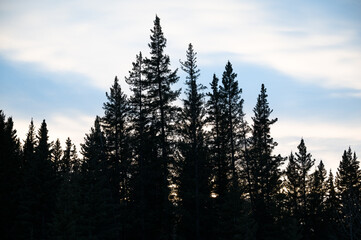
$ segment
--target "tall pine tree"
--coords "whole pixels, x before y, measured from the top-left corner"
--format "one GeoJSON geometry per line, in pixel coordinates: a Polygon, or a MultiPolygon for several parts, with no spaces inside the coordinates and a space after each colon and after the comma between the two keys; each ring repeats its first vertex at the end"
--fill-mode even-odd
{"type": "Polygon", "coordinates": [[[178,182],[178,191],[180,214],[179,233],[186,239],[192,238],[197,239],[208,238],[207,234],[209,227],[205,224],[209,221],[207,210],[209,208],[210,188],[209,180],[210,178],[209,166],[204,134],[205,119],[204,100],[205,94],[201,92],[206,88],[197,82],[199,75],[199,71],[197,64],[196,52],[194,52],[192,44],[189,44],[188,49],[186,54],[187,60],[181,63],[182,70],[186,73],[186,82],[187,88],[185,92],[186,97],[183,101],[184,105],[183,111],[181,115],[181,130],[180,132],[181,140],[179,145],[182,156],[180,163],[180,168],[178,182]]]}
{"type": "Polygon", "coordinates": [[[156,16],[153,29],[151,29],[151,41],[148,46],[150,47],[150,58],[144,59],[146,80],[148,88],[147,93],[147,98],[149,103],[150,119],[150,132],[151,137],[154,142],[150,161],[152,170],[148,175],[149,179],[152,183],[146,194],[148,203],[151,208],[150,217],[148,221],[152,221],[153,227],[149,226],[150,235],[148,239],[165,239],[169,238],[172,231],[170,222],[172,217],[172,206],[168,199],[169,193],[169,179],[170,175],[169,168],[172,164],[172,157],[173,152],[172,145],[174,133],[175,116],[178,108],[173,104],[181,90],[172,91],[171,86],[178,81],[177,70],[173,71],[170,68],[170,57],[163,52],[167,42],[162,30],[159,17],[156,16]]]}
{"type": "Polygon", "coordinates": [[[253,118],[252,135],[251,139],[252,147],[250,150],[250,167],[245,171],[250,171],[251,175],[250,190],[250,196],[252,196],[253,201],[252,203],[254,215],[258,228],[257,237],[261,239],[267,238],[274,238],[277,231],[275,223],[276,220],[277,206],[276,198],[279,192],[281,183],[281,172],[279,168],[283,160],[280,156],[274,156],[272,152],[277,143],[273,139],[270,134],[270,126],[278,120],[269,118],[273,110],[270,109],[267,97],[266,89],[262,83],[261,91],[258,97],[256,105],[253,111],[255,116],[253,118]]]}
{"type": "Polygon", "coordinates": [[[16,235],[18,230],[19,196],[19,189],[21,186],[21,165],[20,158],[21,154],[19,141],[16,135],[16,131],[13,127],[13,122],[11,116],[5,120],[5,115],[0,109],[0,205],[2,209],[0,212],[0,230],[1,234],[4,239],[16,239],[16,235]]]}

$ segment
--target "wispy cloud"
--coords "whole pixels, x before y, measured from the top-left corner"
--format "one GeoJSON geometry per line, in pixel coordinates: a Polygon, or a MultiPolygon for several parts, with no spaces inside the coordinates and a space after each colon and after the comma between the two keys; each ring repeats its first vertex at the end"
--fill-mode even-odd
{"type": "MultiPolygon", "coordinates": [[[[279,22],[283,13],[274,9],[264,1],[251,2],[247,1],[178,1],[107,1],[101,4],[95,1],[78,0],[59,3],[44,1],[29,2],[25,1],[3,1],[0,5],[1,12],[7,12],[1,17],[0,28],[0,52],[9,58],[21,61],[35,62],[52,71],[73,71],[90,77],[93,85],[107,89],[115,75],[125,76],[131,66],[131,61],[139,50],[148,51],[146,46],[155,13],[159,14],[169,44],[167,51],[171,53],[175,62],[183,56],[188,42],[193,42],[198,52],[231,54],[235,61],[249,62],[275,69],[296,79],[325,87],[361,89],[361,54],[359,25],[339,21],[336,27],[332,18],[319,18],[316,12],[310,13],[303,19],[279,22]]],[[[199,65],[213,62],[217,63],[217,59],[199,59],[199,65]]],[[[224,55],[225,60],[230,57],[224,55]]]]}

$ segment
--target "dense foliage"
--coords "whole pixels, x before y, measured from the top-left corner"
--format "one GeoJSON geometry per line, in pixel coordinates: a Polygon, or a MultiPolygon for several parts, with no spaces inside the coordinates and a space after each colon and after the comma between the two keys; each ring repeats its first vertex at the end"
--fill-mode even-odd
{"type": "Polygon", "coordinates": [[[322,160],[314,167],[315,162],[302,138],[296,152],[287,157],[274,154],[273,149],[277,144],[271,135],[271,128],[278,120],[271,117],[273,111],[268,101],[267,89],[263,84],[253,111],[252,123],[247,123],[243,109],[242,91],[231,63],[227,62],[220,82],[215,74],[207,93],[206,87],[199,83],[200,70],[197,65],[197,54],[190,43],[184,61],[179,62],[185,74],[185,84],[184,99],[179,99],[180,91],[172,87],[179,79],[177,72],[170,69],[170,57],[165,53],[166,41],[159,20],[156,16],[150,38],[150,56],[145,57],[139,52],[125,81],[132,92],[131,96],[126,96],[117,77],[106,96],[108,100],[103,104],[104,116],[95,118],[94,125],[85,136],[79,155],[71,139],[66,139],[63,151],[59,138],[56,142],[49,142],[47,125],[44,119],[37,133],[32,120],[26,138],[22,143],[17,137],[12,118],[7,118],[0,110],[0,239],[205,239],[361,239],[361,170],[356,154],[350,148],[343,153],[335,179],[331,171],[328,175],[322,160]]]}

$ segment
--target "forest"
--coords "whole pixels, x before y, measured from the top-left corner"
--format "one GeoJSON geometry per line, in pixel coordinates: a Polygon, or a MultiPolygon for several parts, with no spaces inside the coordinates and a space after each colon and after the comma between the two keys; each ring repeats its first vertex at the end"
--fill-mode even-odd
{"type": "Polygon", "coordinates": [[[13,119],[0,110],[0,233],[1,239],[158,239],[207,239],[211,240],[248,239],[290,239],[294,240],[333,239],[361,239],[361,169],[355,152],[350,148],[345,150],[335,172],[327,172],[322,160],[316,165],[302,138],[296,151],[287,156],[276,155],[273,150],[277,144],[271,135],[271,126],[278,122],[268,101],[267,88],[262,84],[252,115],[251,122],[247,122],[243,108],[242,90],[239,85],[231,63],[227,62],[221,78],[214,75],[207,92],[205,86],[199,83],[200,70],[197,66],[197,54],[190,43],[180,67],[186,76],[185,82],[184,99],[180,99],[181,90],[172,87],[179,79],[177,70],[171,70],[170,57],[164,53],[167,42],[160,24],[160,19],[156,17],[151,32],[149,45],[149,56],[137,55],[125,80],[131,91],[130,97],[125,94],[117,77],[106,95],[106,101],[103,105],[104,115],[96,117],[79,150],[69,137],[63,148],[60,139],[50,143],[45,119],[38,129],[31,120],[25,141],[18,138],[13,119]]]}

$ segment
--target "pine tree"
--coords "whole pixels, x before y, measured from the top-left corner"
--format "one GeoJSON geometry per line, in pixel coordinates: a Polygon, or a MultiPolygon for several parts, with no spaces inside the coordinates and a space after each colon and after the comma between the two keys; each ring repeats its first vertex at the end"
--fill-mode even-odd
{"type": "Polygon", "coordinates": [[[180,132],[181,140],[179,145],[182,156],[180,162],[180,166],[178,182],[178,197],[180,198],[179,205],[181,217],[180,216],[179,230],[183,237],[187,239],[192,238],[196,239],[207,238],[206,235],[209,229],[207,215],[207,210],[210,196],[209,179],[209,165],[204,136],[205,116],[205,111],[203,107],[205,94],[201,92],[206,88],[197,82],[199,75],[199,71],[197,64],[196,52],[194,52],[192,44],[189,44],[188,49],[186,54],[187,60],[181,63],[182,70],[187,74],[186,79],[187,88],[185,92],[186,97],[183,101],[184,105],[183,111],[181,117],[181,128],[180,132]]]}
{"type": "Polygon", "coordinates": [[[353,155],[350,147],[349,149],[344,151],[341,162],[340,162],[336,176],[336,185],[338,190],[338,194],[341,201],[341,219],[341,224],[344,230],[344,233],[351,239],[357,239],[361,237],[361,225],[361,211],[360,194],[361,170],[355,152],[353,155]]]}
{"type": "Polygon", "coordinates": [[[129,198],[129,177],[130,157],[129,134],[127,127],[127,122],[129,118],[129,105],[127,97],[122,90],[117,77],[115,77],[114,83],[110,89],[110,93],[106,93],[107,101],[103,104],[104,113],[104,117],[102,118],[102,122],[105,133],[108,153],[108,166],[109,170],[108,175],[111,186],[111,192],[114,205],[114,223],[120,226],[120,236],[124,236],[124,222],[120,223],[120,216],[127,211],[127,202],[129,198]],[[122,204],[117,205],[118,202],[122,204]]]}
{"type": "Polygon", "coordinates": [[[226,199],[220,207],[220,215],[222,220],[219,228],[223,229],[221,234],[225,238],[230,238],[238,232],[240,218],[241,204],[241,195],[239,174],[237,170],[241,161],[243,151],[247,144],[246,142],[247,126],[244,119],[243,106],[243,100],[241,97],[242,89],[239,88],[236,80],[237,74],[233,72],[232,64],[228,62],[225,67],[222,77],[222,84],[219,89],[220,96],[221,118],[221,124],[224,134],[224,138],[222,141],[224,144],[222,149],[225,153],[226,157],[224,160],[228,166],[227,179],[228,181],[226,195],[219,197],[223,197],[226,199]]]}
{"type": "Polygon", "coordinates": [[[285,172],[286,176],[285,186],[287,190],[287,203],[288,211],[289,215],[295,217],[299,212],[299,194],[300,188],[299,167],[295,160],[295,157],[292,151],[288,159],[289,161],[285,172]]]}
{"type": "MultiPolygon", "coordinates": [[[[117,235],[118,228],[112,221],[110,217],[114,208],[111,197],[111,191],[110,184],[105,173],[107,170],[107,160],[106,139],[100,127],[100,119],[98,116],[89,134],[86,134],[85,141],[82,145],[82,154],[84,158],[84,162],[82,165],[82,172],[80,180],[82,196],[83,196],[81,211],[81,221],[80,223],[83,236],[88,239],[114,239],[117,235]]],[[[124,214],[123,218],[127,218],[124,214]]]]}
{"type": "Polygon", "coordinates": [[[152,163],[149,169],[153,169],[148,175],[152,184],[145,195],[149,205],[152,209],[149,216],[154,227],[149,226],[149,231],[153,231],[149,236],[150,239],[156,238],[158,239],[169,238],[172,231],[170,222],[172,217],[171,204],[168,199],[170,191],[168,186],[169,184],[168,180],[170,176],[169,168],[172,163],[172,138],[175,132],[174,126],[178,109],[173,103],[179,95],[180,90],[175,91],[171,89],[171,86],[178,81],[177,70],[173,71],[170,68],[170,59],[168,55],[164,54],[164,49],[166,45],[166,40],[163,34],[159,17],[156,16],[150,38],[151,40],[148,46],[150,47],[150,58],[144,59],[146,80],[148,88],[147,93],[147,101],[149,102],[151,139],[154,141],[153,145],[152,154],[149,160],[152,163]]]}
{"type": "Polygon", "coordinates": [[[24,167],[23,180],[23,184],[27,186],[22,190],[22,199],[20,203],[22,210],[22,221],[24,225],[24,238],[31,239],[43,239],[49,237],[49,226],[52,221],[53,212],[55,203],[55,188],[56,190],[55,173],[51,160],[50,144],[48,141],[48,133],[47,126],[44,119],[42,123],[37,136],[37,142],[38,142],[33,151],[34,145],[34,141],[33,137],[34,133],[34,127],[32,121],[30,127],[26,142],[24,146],[24,154],[26,161],[24,167]]]}
{"type": "Polygon", "coordinates": [[[21,175],[20,148],[20,145],[16,135],[16,131],[13,127],[13,119],[10,117],[5,120],[5,115],[1,109],[0,112],[0,205],[2,209],[0,212],[0,231],[3,239],[17,239],[18,230],[19,196],[19,189],[21,185],[20,179],[21,175]]]}
{"type": "Polygon", "coordinates": [[[229,171],[229,167],[225,161],[227,152],[223,151],[225,142],[225,132],[223,115],[221,109],[221,96],[219,90],[219,80],[214,73],[213,78],[211,85],[211,92],[207,94],[209,97],[207,104],[207,122],[211,127],[208,138],[209,142],[208,144],[210,149],[211,155],[211,159],[213,167],[212,172],[213,170],[213,196],[217,198],[217,200],[224,196],[226,194],[227,186],[227,176],[229,171]]]}
{"type": "Polygon", "coordinates": [[[233,72],[232,64],[228,61],[225,67],[222,78],[222,84],[220,87],[220,91],[221,101],[220,105],[225,119],[227,144],[225,149],[222,150],[227,152],[230,160],[229,163],[231,172],[231,176],[232,180],[231,184],[235,185],[234,188],[237,188],[238,177],[236,171],[236,159],[240,157],[237,154],[236,149],[241,148],[240,143],[245,141],[240,141],[240,138],[244,136],[241,131],[239,124],[243,122],[244,115],[243,110],[243,99],[241,99],[241,94],[243,90],[238,87],[238,83],[236,80],[237,74],[233,72]]]}
{"type": "Polygon", "coordinates": [[[308,211],[310,215],[309,225],[312,230],[310,235],[312,239],[318,239],[325,238],[326,234],[325,229],[326,229],[325,220],[325,203],[324,201],[326,197],[326,184],[325,182],[326,178],[326,174],[327,174],[322,161],[321,160],[319,164],[311,177],[309,198],[308,211]]]}
{"type": "Polygon", "coordinates": [[[253,201],[252,203],[255,219],[259,227],[257,237],[262,239],[267,236],[273,239],[276,230],[274,221],[276,221],[276,198],[280,189],[281,181],[281,172],[279,168],[283,161],[283,159],[279,156],[275,156],[271,153],[277,144],[270,135],[270,126],[278,120],[269,118],[273,110],[270,109],[267,97],[266,89],[262,83],[261,91],[258,97],[256,105],[253,111],[255,115],[252,119],[253,120],[252,135],[251,139],[252,147],[250,150],[250,169],[245,171],[250,171],[252,180],[250,188],[252,192],[249,195],[253,196],[253,201]]]}
{"type": "Polygon", "coordinates": [[[60,171],[60,163],[62,158],[63,152],[60,141],[58,138],[55,143],[53,145],[51,153],[51,157],[53,164],[55,168],[55,171],[58,172],[60,171]]]}
{"type": "Polygon", "coordinates": [[[334,184],[334,178],[331,170],[330,169],[328,178],[326,183],[327,191],[326,189],[325,210],[325,223],[326,227],[325,231],[329,237],[329,239],[337,239],[337,237],[339,233],[340,228],[341,228],[339,224],[340,206],[340,202],[337,196],[337,195],[334,184]]]}
{"type": "Polygon", "coordinates": [[[81,172],[80,171],[80,161],[78,158],[76,148],[71,139],[68,137],[65,143],[65,148],[62,152],[59,139],[57,140],[53,148],[53,156],[52,154],[53,163],[56,164],[57,178],[58,185],[56,197],[56,201],[54,215],[54,219],[51,225],[51,238],[60,239],[77,239],[81,238],[82,225],[80,224],[81,214],[81,207],[83,206],[80,201],[81,197],[81,189],[79,180],[81,172]]]}
{"type": "MultiPolygon", "coordinates": [[[[311,154],[307,152],[307,148],[302,138],[301,141],[297,148],[298,148],[298,152],[296,152],[296,156],[295,160],[297,164],[298,168],[299,186],[300,191],[299,194],[299,213],[297,213],[300,224],[304,226],[308,220],[308,215],[311,213],[307,210],[308,202],[308,196],[309,192],[308,188],[310,180],[310,177],[308,173],[311,168],[314,164],[314,160],[311,154]]],[[[307,235],[309,230],[306,226],[304,230],[304,235],[307,235]]]]}
{"type": "Polygon", "coordinates": [[[133,165],[131,172],[132,177],[129,184],[130,200],[132,214],[132,218],[128,218],[130,228],[128,232],[132,232],[132,236],[127,235],[131,239],[146,239],[147,233],[145,232],[146,226],[146,201],[145,190],[147,187],[147,176],[150,169],[148,168],[149,164],[148,160],[151,155],[151,142],[149,138],[149,103],[146,94],[148,88],[147,83],[144,77],[145,71],[145,66],[143,57],[141,52],[136,57],[136,61],[132,63],[133,66],[131,71],[129,71],[129,76],[124,79],[129,85],[133,94],[129,98],[130,108],[129,114],[130,116],[130,127],[132,134],[130,140],[131,141],[133,165]]]}

